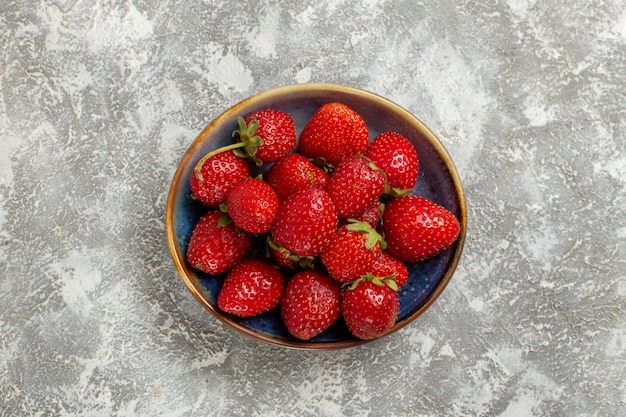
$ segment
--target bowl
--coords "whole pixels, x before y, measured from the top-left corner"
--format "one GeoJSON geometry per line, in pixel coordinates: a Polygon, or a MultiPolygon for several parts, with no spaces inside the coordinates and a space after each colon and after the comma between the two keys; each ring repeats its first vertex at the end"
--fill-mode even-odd
{"type": "Polygon", "coordinates": [[[166,209],[166,233],[170,252],[177,270],[189,291],[213,316],[229,327],[256,340],[281,347],[300,349],[337,349],[355,346],[367,342],[353,337],[341,318],[329,329],[308,341],[298,340],[289,334],[280,316],[280,308],[251,318],[241,318],[222,312],[217,306],[217,298],[225,275],[212,276],[193,269],[186,261],[185,252],[193,229],[197,221],[208,209],[192,198],[189,185],[190,175],[196,162],[208,151],[232,142],[231,132],[237,128],[237,118],[264,108],[274,108],[289,113],[296,123],[298,136],[312,115],[325,103],[342,102],[360,114],[368,125],[370,140],[384,131],[395,131],[408,138],[418,153],[420,164],[419,177],[411,194],[425,197],[446,208],[457,216],[461,226],[459,237],[451,247],[438,255],[425,261],[409,264],[409,281],[399,290],[400,310],[397,322],[386,336],[406,326],[427,310],[440,295],[452,277],[461,256],[466,232],[466,208],[463,188],[454,164],[445,148],[431,130],[415,116],[400,106],[374,93],[348,86],[323,83],[310,83],[284,86],[261,92],[244,100],[225,111],[201,131],[182,157],[171,182],[166,209]]]}

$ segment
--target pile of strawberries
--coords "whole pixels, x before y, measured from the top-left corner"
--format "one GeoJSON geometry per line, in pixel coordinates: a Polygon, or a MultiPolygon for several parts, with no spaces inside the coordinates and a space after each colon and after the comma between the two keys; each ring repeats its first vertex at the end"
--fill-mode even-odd
{"type": "Polygon", "coordinates": [[[210,275],[227,274],[216,302],[222,311],[241,317],[250,317],[278,308],[290,334],[301,340],[308,340],[326,330],[342,317],[354,336],[368,340],[384,335],[397,321],[399,310],[398,290],[409,279],[406,263],[424,260],[445,250],[457,239],[460,229],[458,219],[448,210],[422,197],[410,195],[418,177],[419,161],[415,149],[408,139],[395,132],[384,132],[369,142],[368,127],[360,115],[341,102],[321,106],[304,127],[298,141],[295,123],[289,114],[275,109],[264,109],[238,119],[239,127],[233,133],[234,143],[210,152],[197,162],[190,180],[192,196],[207,206],[208,212],[199,220],[192,233],[186,255],[191,266],[210,275]],[[261,175],[253,176],[254,164],[265,169],[261,175]]]}

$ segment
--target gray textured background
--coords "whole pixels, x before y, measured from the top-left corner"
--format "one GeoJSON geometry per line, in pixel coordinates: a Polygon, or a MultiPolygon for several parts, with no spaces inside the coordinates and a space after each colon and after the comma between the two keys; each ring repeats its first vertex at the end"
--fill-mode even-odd
{"type": "Polygon", "coordinates": [[[626,1],[507,0],[477,1],[327,0],[315,1],[119,0],[2,0],[0,7],[0,416],[120,416],[626,416],[626,1]],[[166,246],[164,227],[165,202],[170,179],[184,150],[209,121],[231,105],[256,92],[280,85],[310,81],[345,83],[381,94],[414,112],[441,138],[456,163],[467,193],[469,226],[465,252],[453,280],[431,309],[412,324],[389,337],[360,347],[334,352],[299,352],[267,346],[247,339],[221,325],[194,300],[177,275],[166,246]]]}

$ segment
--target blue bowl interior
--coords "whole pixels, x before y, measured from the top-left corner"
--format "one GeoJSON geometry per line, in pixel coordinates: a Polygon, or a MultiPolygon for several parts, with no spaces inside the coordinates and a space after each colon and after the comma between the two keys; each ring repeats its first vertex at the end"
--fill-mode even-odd
{"type": "MultiPolygon", "coordinates": [[[[225,314],[216,307],[216,300],[225,275],[212,276],[193,269],[186,263],[184,256],[190,236],[197,221],[209,209],[192,199],[189,187],[189,179],[194,165],[206,152],[232,142],[231,134],[237,127],[237,116],[243,116],[263,108],[274,108],[287,112],[295,120],[298,135],[311,117],[323,104],[336,101],[346,104],[359,113],[367,123],[371,140],[380,133],[387,131],[396,131],[409,139],[418,153],[420,166],[418,180],[412,194],[425,197],[447,208],[463,222],[464,214],[464,203],[459,184],[455,182],[447,164],[441,154],[443,148],[425,136],[398,111],[398,107],[391,103],[381,108],[380,102],[371,100],[371,94],[357,90],[296,90],[280,94],[265,94],[258,100],[247,100],[230,109],[221,115],[199,135],[183,157],[170,192],[172,225],[176,249],[175,260],[179,262],[182,274],[187,275],[187,284],[199,300],[220,319],[236,329],[275,344],[295,346],[302,343],[311,348],[311,343],[298,341],[289,334],[280,317],[279,309],[251,318],[243,319],[225,314]]],[[[400,312],[398,322],[395,327],[399,328],[416,317],[437,297],[449,279],[458,259],[463,241],[462,236],[453,246],[437,256],[425,261],[409,264],[409,280],[399,291],[400,301],[400,312]]],[[[349,332],[343,320],[339,320],[334,326],[310,341],[327,347],[337,343],[359,343],[349,332]]],[[[466,226],[462,222],[462,234],[466,226]]]]}

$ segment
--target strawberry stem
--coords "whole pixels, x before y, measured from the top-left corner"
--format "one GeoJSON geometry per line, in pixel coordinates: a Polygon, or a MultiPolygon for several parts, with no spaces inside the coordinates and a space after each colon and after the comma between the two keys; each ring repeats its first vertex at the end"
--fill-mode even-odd
{"type": "Polygon", "coordinates": [[[204,155],[196,164],[194,168],[194,173],[201,182],[204,179],[201,173],[201,169],[208,159],[218,154],[226,151],[233,150],[236,156],[241,157],[251,157],[258,166],[262,165],[262,161],[255,157],[258,147],[264,144],[260,136],[255,136],[259,126],[259,122],[255,119],[251,120],[248,125],[242,117],[238,117],[238,129],[234,130],[231,136],[233,137],[238,136],[239,141],[213,150],[204,155]],[[238,148],[244,148],[243,152],[238,148]]]}
{"type": "Polygon", "coordinates": [[[203,177],[201,173],[201,169],[208,159],[220,153],[242,147],[246,145],[242,143],[235,143],[233,144],[227,145],[213,150],[204,155],[196,164],[194,168],[194,173],[199,180],[202,181],[203,177]]]}

